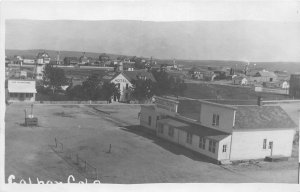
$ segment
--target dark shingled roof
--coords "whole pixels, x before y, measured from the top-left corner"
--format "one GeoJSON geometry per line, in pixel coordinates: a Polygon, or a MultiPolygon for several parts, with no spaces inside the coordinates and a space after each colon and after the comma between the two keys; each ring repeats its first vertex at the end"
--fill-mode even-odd
{"type": "Polygon", "coordinates": [[[176,119],[172,117],[168,117],[170,118],[158,120],[160,121],[159,122],[170,125],[176,128],[193,134],[210,139],[212,139],[218,141],[219,141],[225,138],[231,134],[227,133],[210,128],[197,124],[186,122],[183,120],[176,119]]]}
{"type": "Polygon", "coordinates": [[[138,70],[134,71],[123,71],[122,74],[131,82],[133,80],[137,80],[137,77],[140,76],[144,76],[148,79],[152,80],[153,82],[157,82],[156,81],[152,73],[142,70],[138,70]]]}
{"type": "Polygon", "coordinates": [[[237,106],[237,108],[235,124],[234,130],[253,129],[275,129],[296,128],[297,126],[294,122],[284,110],[279,106],[237,106]]]}

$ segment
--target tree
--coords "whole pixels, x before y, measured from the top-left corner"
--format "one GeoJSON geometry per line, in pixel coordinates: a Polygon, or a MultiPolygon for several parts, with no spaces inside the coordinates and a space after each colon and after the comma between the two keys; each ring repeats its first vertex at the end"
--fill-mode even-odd
{"type": "Polygon", "coordinates": [[[66,92],[66,96],[67,95],[69,99],[76,100],[83,100],[85,99],[85,95],[83,91],[82,85],[77,85],[73,87],[69,87],[66,92]]]}
{"type": "Polygon", "coordinates": [[[118,98],[119,100],[120,96],[120,91],[116,86],[114,83],[108,82],[104,82],[103,86],[102,84],[101,93],[101,97],[105,100],[109,102],[111,102],[111,98],[114,96],[118,98]]]}
{"type": "Polygon", "coordinates": [[[144,80],[140,79],[136,80],[134,80],[132,81],[133,87],[131,88],[132,90],[132,94],[131,92],[132,97],[138,100],[138,101],[142,101],[150,99],[154,94],[156,86],[156,84],[149,79],[144,80]]]}
{"type": "Polygon", "coordinates": [[[101,87],[101,83],[102,83],[100,78],[99,75],[95,74],[93,74],[87,78],[82,84],[82,90],[84,93],[86,101],[87,100],[98,100],[100,97],[101,87]]]}
{"type": "Polygon", "coordinates": [[[60,87],[68,84],[68,83],[67,79],[65,75],[64,70],[56,67],[54,67],[51,65],[46,65],[44,70],[43,73],[43,85],[44,87],[48,87],[52,90],[52,94],[54,94],[56,90],[58,90],[62,88],[60,87]]]}

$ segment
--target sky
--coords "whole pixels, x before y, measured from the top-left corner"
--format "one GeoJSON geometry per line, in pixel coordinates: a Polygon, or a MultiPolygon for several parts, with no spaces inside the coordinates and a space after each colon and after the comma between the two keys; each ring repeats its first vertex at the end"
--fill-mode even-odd
{"type": "Polygon", "coordinates": [[[62,19],[89,20],[109,20],[113,19],[159,21],[171,21],[194,20],[256,20],[279,21],[300,21],[299,1],[276,1],[272,0],[248,1],[241,1],[215,0],[211,1],[189,0],[175,0],[171,1],[165,0],[154,0],[148,1],[138,0],[132,1],[77,1],[73,2],[69,1],[38,1],[32,2],[8,1],[3,3],[3,14],[6,19],[39,19],[43,20],[62,19]]]}
{"type": "MultiPolygon", "coordinates": [[[[287,61],[300,61],[300,56],[296,53],[300,52],[300,47],[297,43],[300,39],[297,34],[300,33],[300,16],[299,1],[198,1],[175,1],[139,1],[91,1],[87,2],[79,1],[73,2],[69,1],[19,2],[5,2],[1,13],[7,21],[18,19],[19,23],[6,25],[6,49],[44,49],[111,53],[163,58],[168,59],[179,57],[179,59],[228,60],[287,61]],[[186,26],[184,31],[179,25],[175,27],[169,24],[164,26],[149,23],[147,32],[140,29],[130,33],[130,24],[125,24],[116,35],[114,26],[109,26],[106,31],[98,27],[101,23],[86,25],[85,31],[71,22],[59,23],[52,23],[46,26],[42,24],[44,20],[86,20],[90,21],[113,20],[129,20],[163,22],[184,21],[221,21],[225,23],[229,21],[256,21],[258,25],[237,23],[222,24],[205,28],[205,25],[186,26]],[[126,47],[129,43],[135,41],[134,47],[126,47]],[[173,29],[176,33],[169,36],[163,36],[167,33],[172,33],[173,29]],[[36,22],[20,21],[20,19],[40,21],[36,22]],[[202,30],[196,32],[195,28],[202,30]],[[109,37],[103,39],[103,35],[109,37]],[[157,30],[152,28],[158,26],[157,30]],[[280,25],[274,24],[279,22],[280,25]]],[[[84,25],[82,22],[77,25],[84,25]]]]}

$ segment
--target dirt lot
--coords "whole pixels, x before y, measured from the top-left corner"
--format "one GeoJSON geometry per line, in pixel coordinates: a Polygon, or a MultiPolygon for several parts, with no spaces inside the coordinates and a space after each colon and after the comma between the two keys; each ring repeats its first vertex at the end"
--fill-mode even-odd
{"type": "MultiPolygon", "coordinates": [[[[22,104],[10,104],[6,110],[6,139],[5,170],[6,178],[12,174],[16,175],[16,180],[31,178],[34,183],[37,176],[40,180],[49,180],[66,182],[68,175],[73,174],[77,180],[84,180],[86,175],[76,169],[78,168],[67,161],[62,154],[55,153],[49,145],[54,145],[54,138],[58,139],[63,145],[63,150],[78,153],[78,156],[97,168],[100,181],[106,183],[150,183],[173,182],[275,182],[297,183],[297,155],[287,162],[267,163],[262,161],[257,165],[220,166],[209,162],[196,154],[183,148],[157,138],[152,135],[141,130],[138,124],[137,113],[141,110],[139,106],[118,105],[87,106],[79,105],[75,106],[45,105],[34,105],[34,113],[39,119],[39,127],[24,127],[24,108],[30,106],[22,104]],[[111,143],[111,153],[107,152],[111,143]],[[98,111],[92,108],[95,106],[98,111]]],[[[299,151],[296,147],[294,155],[299,151]]]]}

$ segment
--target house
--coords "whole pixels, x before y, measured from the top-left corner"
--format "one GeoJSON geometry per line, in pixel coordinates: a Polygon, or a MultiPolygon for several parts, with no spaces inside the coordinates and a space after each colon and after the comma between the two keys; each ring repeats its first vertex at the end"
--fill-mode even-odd
{"type": "Polygon", "coordinates": [[[85,65],[89,64],[89,60],[87,56],[85,56],[85,51],[83,54],[79,59],[79,64],[85,65]]]}
{"type": "Polygon", "coordinates": [[[242,76],[234,76],[232,81],[234,85],[248,85],[248,81],[246,77],[242,76]]]}
{"type": "Polygon", "coordinates": [[[36,58],[31,56],[27,56],[23,58],[23,60],[22,64],[27,65],[35,65],[36,61],[36,58]]]}
{"type": "Polygon", "coordinates": [[[76,57],[65,57],[64,60],[64,65],[68,66],[73,65],[77,65],[79,63],[79,59],[76,57]]]}
{"type": "Polygon", "coordinates": [[[8,82],[8,96],[7,100],[10,102],[34,102],[35,100],[35,96],[37,92],[36,89],[36,82],[35,80],[17,79],[9,79],[8,82]]]}
{"type": "Polygon", "coordinates": [[[263,159],[269,156],[275,156],[290,157],[292,152],[293,139],[297,126],[284,110],[279,106],[263,106],[258,99],[258,105],[235,105],[235,106],[216,103],[200,100],[179,100],[175,98],[155,97],[155,105],[141,106],[140,125],[152,131],[156,136],[201,154],[209,158],[214,162],[219,163],[227,163],[233,161],[257,159],[263,159]]]}
{"type": "Polygon", "coordinates": [[[252,77],[253,81],[255,81],[260,83],[267,82],[276,82],[277,80],[277,75],[273,72],[265,71],[267,70],[263,70],[258,72],[252,77]]]}
{"type": "Polygon", "coordinates": [[[42,65],[49,64],[51,59],[49,55],[49,54],[44,51],[43,52],[39,52],[36,58],[37,62],[38,65],[42,65]]]}
{"type": "Polygon", "coordinates": [[[102,53],[99,57],[99,61],[101,62],[105,62],[110,60],[110,56],[105,53],[102,53]]]}
{"type": "Polygon", "coordinates": [[[137,70],[135,71],[123,71],[115,76],[110,82],[114,83],[119,88],[120,92],[120,97],[119,99],[114,96],[113,101],[117,101],[126,102],[130,101],[130,94],[132,86],[133,86],[132,81],[135,80],[141,79],[144,80],[150,79],[151,81],[156,82],[156,81],[152,73],[142,70],[137,70]]]}

